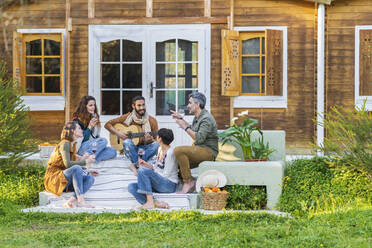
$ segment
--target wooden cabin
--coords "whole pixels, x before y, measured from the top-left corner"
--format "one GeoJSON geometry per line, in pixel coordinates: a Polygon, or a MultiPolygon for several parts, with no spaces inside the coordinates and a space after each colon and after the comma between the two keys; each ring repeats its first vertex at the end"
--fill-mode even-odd
{"type": "Polygon", "coordinates": [[[69,120],[81,97],[88,94],[96,98],[103,123],[110,119],[129,111],[131,98],[139,94],[147,98],[147,111],[157,118],[161,127],[169,127],[174,130],[179,144],[184,144],[190,141],[169,116],[169,109],[185,109],[188,93],[195,91],[204,92],[208,99],[207,107],[215,117],[221,130],[241,111],[248,109],[250,117],[258,119],[261,129],[286,131],[287,154],[303,154],[311,152],[311,141],[321,142],[324,136],[324,130],[313,123],[319,113],[326,113],[332,106],[339,104],[351,108],[360,104],[364,98],[368,98],[368,107],[372,110],[371,57],[372,21],[372,0],[164,0],[1,0],[0,5],[1,14],[0,53],[1,59],[7,62],[8,70],[26,89],[24,100],[31,110],[32,117],[36,119],[34,130],[38,136],[46,141],[57,141],[64,122],[69,120]]]}

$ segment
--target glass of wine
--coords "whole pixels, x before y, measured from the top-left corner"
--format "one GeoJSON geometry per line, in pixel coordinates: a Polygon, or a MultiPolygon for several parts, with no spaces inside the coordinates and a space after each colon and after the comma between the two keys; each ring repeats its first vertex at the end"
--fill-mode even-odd
{"type": "Polygon", "coordinates": [[[143,156],[145,154],[145,150],[142,148],[138,148],[138,155],[141,160],[143,156]]]}
{"type": "Polygon", "coordinates": [[[179,116],[180,114],[181,119],[183,119],[185,115],[185,109],[184,108],[180,108],[178,111],[179,116]]]}
{"type": "Polygon", "coordinates": [[[91,149],[93,154],[95,155],[97,150],[98,145],[96,141],[93,141],[91,145],[91,149]]]}

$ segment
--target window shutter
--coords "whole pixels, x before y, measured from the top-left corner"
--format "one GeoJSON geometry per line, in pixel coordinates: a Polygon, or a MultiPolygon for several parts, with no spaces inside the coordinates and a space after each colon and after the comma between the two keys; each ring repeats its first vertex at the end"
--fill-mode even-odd
{"type": "Polygon", "coordinates": [[[222,69],[221,67],[222,72],[221,81],[222,82],[221,87],[221,95],[226,96],[238,96],[240,91],[239,86],[239,50],[240,52],[239,45],[239,32],[232,30],[221,30],[222,50],[222,69]]]}
{"type": "Polygon", "coordinates": [[[21,71],[22,51],[22,33],[19,33],[15,31],[13,33],[13,78],[18,81],[19,84],[21,84],[21,71]]]}
{"type": "Polygon", "coordinates": [[[283,32],[280,30],[271,30],[267,29],[265,32],[266,40],[265,38],[266,56],[266,63],[265,67],[266,79],[266,95],[275,96],[282,96],[283,88],[282,84],[283,80],[283,32]]]}
{"type": "Polygon", "coordinates": [[[360,30],[360,45],[359,74],[359,95],[362,96],[371,96],[372,94],[372,56],[372,30],[360,30]]]}

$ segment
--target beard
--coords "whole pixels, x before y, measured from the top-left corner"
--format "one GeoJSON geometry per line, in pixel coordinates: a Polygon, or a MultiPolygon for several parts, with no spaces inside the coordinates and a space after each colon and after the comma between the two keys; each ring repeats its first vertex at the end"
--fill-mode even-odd
{"type": "Polygon", "coordinates": [[[146,112],[146,109],[141,110],[137,110],[135,107],[135,112],[140,116],[144,116],[146,112]],[[138,112],[140,111],[143,111],[143,113],[138,112]]]}

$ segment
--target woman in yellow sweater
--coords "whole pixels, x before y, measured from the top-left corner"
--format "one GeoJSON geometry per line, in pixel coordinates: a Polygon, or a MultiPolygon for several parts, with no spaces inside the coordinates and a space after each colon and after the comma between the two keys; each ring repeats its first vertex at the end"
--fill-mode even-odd
{"type": "Polygon", "coordinates": [[[65,191],[69,190],[74,191],[74,195],[63,206],[70,208],[74,207],[74,203],[77,199],[76,207],[93,207],[84,200],[84,195],[94,183],[94,176],[98,175],[97,171],[92,170],[88,172],[81,167],[89,163],[95,162],[95,155],[91,155],[87,154],[83,156],[76,155],[76,141],[83,136],[83,132],[80,126],[75,122],[67,122],[64,127],[61,134],[61,141],[54,150],[49,160],[44,179],[44,183],[46,190],[59,196],[65,191]]]}

